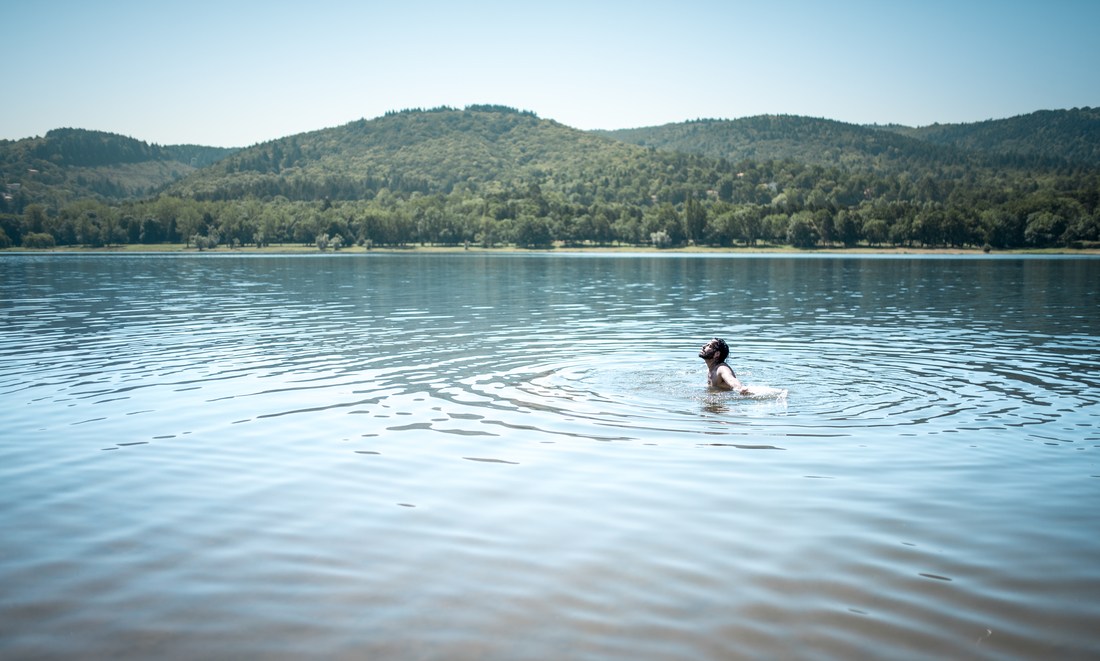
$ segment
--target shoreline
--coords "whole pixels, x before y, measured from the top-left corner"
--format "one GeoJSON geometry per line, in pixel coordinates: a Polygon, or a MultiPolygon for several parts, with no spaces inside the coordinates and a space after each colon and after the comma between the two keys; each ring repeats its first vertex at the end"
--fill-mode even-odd
{"type": "Polygon", "coordinates": [[[43,249],[29,249],[18,247],[0,249],[0,255],[9,254],[182,254],[241,255],[344,255],[391,254],[452,254],[465,253],[488,254],[594,254],[655,255],[674,254],[695,255],[807,255],[852,256],[906,255],[917,256],[983,256],[1003,255],[1100,256],[1100,248],[1062,248],[994,250],[986,252],[979,248],[934,248],[874,247],[797,249],[787,246],[769,246],[726,248],[708,247],[657,248],[632,246],[582,246],[529,249],[510,246],[487,248],[481,247],[443,246],[376,247],[369,249],[357,246],[336,250],[319,251],[315,246],[276,246],[236,248],[223,247],[201,250],[181,244],[128,244],[120,246],[100,247],[68,246],[43,249]]]}

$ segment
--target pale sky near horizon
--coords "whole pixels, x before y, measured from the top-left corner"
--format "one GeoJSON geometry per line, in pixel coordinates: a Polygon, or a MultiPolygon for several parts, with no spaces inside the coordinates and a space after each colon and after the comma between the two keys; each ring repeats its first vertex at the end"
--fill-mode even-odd
{"type": "Polygon", "coordinates": [[[447,2],[226,0],[0,0],[4,101],[0,103],[0,140],[32,137],[61,126],[108,131],[159,144],[243,146],[408,108],[500,103],[581,129],[632,128],[700,118],[737,118],[769,113],[811,116],[862,124],[898,123],[913,126],[998,119],[1046,109],[1100,106],[1100,0],[923,0],[917,3],[870,0],[705,0],[524,3],[499,1],[447,2]]]}

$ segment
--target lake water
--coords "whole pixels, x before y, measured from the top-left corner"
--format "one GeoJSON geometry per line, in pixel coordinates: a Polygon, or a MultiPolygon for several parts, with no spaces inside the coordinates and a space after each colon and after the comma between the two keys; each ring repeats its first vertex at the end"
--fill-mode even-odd
{"type": "Polygon", "coordinates": [[[1086,659],[1100,654],[1100,258],[600,255],[359,254],[330,256],[190,256],[6,255],[0,258],[0,658],[226,658],[469,659],[1086,659]],[[707,392],[698,348],[715,334],[729,340],[733,370],[749,385],[787,390],[786,398],[707,392]]]}

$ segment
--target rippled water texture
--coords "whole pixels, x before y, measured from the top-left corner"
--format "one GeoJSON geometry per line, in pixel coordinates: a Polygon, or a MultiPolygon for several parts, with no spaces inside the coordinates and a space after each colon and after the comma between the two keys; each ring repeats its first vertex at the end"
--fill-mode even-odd
{"type": "Polygon", "coordinates": [[[501,255],[358,255],[335,256],[0,256],[0,657],[101,658],[614,659],[1097,658],[1100,654],[1100,260],[1085,258],[904,258],[501,255]],[[728,339],[737,376],[766,394],[752,398],[706,391],[698,347],[715,334],[728,339]]]}

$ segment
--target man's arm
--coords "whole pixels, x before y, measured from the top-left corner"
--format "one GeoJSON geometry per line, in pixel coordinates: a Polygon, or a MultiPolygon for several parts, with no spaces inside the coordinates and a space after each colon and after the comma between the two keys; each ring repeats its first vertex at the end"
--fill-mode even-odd
{"type": "Polygon", "coordinates": [[[720,365],[717,370],[717,375],[722,384],[730,389],[743,395],[748,394],[748,390],[735,376],[731,368],[727,365],[720,365]]]}

